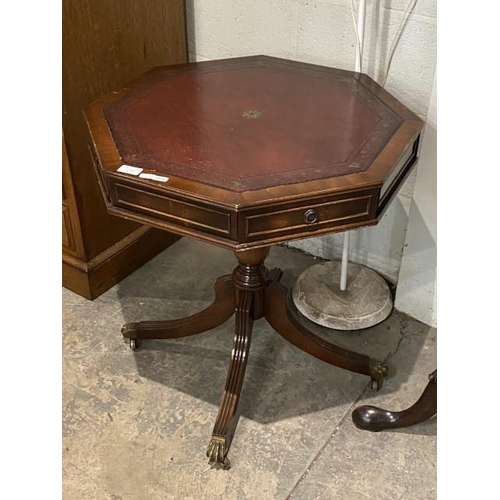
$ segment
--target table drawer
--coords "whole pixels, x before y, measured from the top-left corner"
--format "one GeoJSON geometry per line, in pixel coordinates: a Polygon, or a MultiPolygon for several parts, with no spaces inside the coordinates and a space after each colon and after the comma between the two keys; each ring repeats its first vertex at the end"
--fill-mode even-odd
{"type": "Polygon", "coordinates": [[[242,231],[239,235],[246,241],[252,241],[301,234],[363,221],[374,217],[376,209],[377,190],[362,190],[348,195],[323,197],[300,202],[283,204],[266,207],[266,209],[254,210],[242,213],[239,226],[242,231]]]}
{"type": "Polygon", "coordinates": [[[115,180],[112,184],[111,195],[115,206],[133,213],[149,217],[154,221],[160,220],[177,227],[191,229],[207,233],[226,237],[230,236],[230,213],[199,202],[192,202],[169,195],[150,192],[115,180]]]}

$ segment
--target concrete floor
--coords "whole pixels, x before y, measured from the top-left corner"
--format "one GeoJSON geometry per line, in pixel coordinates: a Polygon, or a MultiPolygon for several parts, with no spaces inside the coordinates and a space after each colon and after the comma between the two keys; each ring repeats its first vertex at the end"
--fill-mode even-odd
{"type": "MultiPolygon", "coordinates": [[[[181,317],[201,310],[211,302],[213,279],[232,270],[236,262],[230,251],[184,238],[93,302],[63,289],[63,496],[64,500],[290,499],[423,500],[436,498],[436,418],[414,427],[391,432],[371,433],[355,428],[351,420],[352,409],[366,402],[397,411],[412,405],[427,384],[427,376],[436,366],[436,330],[395,311],[386,321],[370,329],[351,333],[330,332],[327,336],[343,345],[388,361],[391,372],[380,393],[371,392],[368,377],[334,367],[303,353],[273,332],[263,319],[256,322],[241,404],[241,416],[229,455],[233,467],[228,471],[207,469],[205,453],[213,426],[231,352],[233,320],[212,331],[189,338],[166,341],[144,341],[140,350],[133,353],[121,338],[120,329],[123,322],[181,317]]],[[[318,260],[286,247],[272,247],[268,267],[279,266],[286,272],[282,281],[289,287],[302,271],[318,260]]]]}

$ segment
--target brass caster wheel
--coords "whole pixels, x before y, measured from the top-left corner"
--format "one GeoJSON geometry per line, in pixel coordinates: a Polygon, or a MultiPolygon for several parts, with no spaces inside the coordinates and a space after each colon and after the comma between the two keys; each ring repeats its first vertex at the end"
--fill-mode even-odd
{"type": "Polygon", "coordinates": [[[136,339],[130,339],[130,349],[134,351],[138,349],[139,345],[139,341],[136,339]]]}
{"type": "Polygon", "coordinates": [[[382,385],[382,380],[384,379],[375,380],[377,379],[372,379],[371,382],[371,389],[374,391],[378,391],[381,389],[382,385]]]}

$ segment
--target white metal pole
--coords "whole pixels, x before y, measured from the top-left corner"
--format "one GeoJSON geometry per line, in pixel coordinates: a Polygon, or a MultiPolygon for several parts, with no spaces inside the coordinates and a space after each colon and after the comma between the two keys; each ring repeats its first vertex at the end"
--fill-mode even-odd
{"type": "MultiPolygon", "coordinates": [[[[355,72],[361,72],[363,51],[365,13],[366,7],[366,0],[359,0],[358,7],[356,43],[355,72]]],[[[347,270],[348,264],[349,244],[350,234],[348,231],[344,233],[341,269],[340,290],[345,291],[347,287],[347,270]]]]}
{"type": "Polygon", "coordinates": [[[357,29],[357,34],[358,38],[356,46],[356,50],[355,69],[356,72],[361,72],[363,51],[364,31],[365,20],[366,0],[359,0],[358,6],[357,29]]]}
{"type": "Polygon", "coordinates": [[[344,233],[343,244],[342,260],[341,265],[341,275],[340,290],[345,292],[347,285],[347,272],[348,260],[349,242],[350,232],[348,231],[344,233]]]}

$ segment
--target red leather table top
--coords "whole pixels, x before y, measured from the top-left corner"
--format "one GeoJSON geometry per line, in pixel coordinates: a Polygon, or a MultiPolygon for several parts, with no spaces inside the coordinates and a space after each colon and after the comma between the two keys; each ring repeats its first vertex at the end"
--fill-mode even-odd
{"type": "Polygon", "coordinates": [[[180,71],[163,70],[154,75],[153,81],[138,86],[103,109],[119,153],[124,163],[153,170],[162,175],[171,175],[238,192],[365,172],[404,120],[368,90],[353,73],[328,69],[299,68],[278,62],[259,58],[246,61],[227,61],[222,64],[199,65],[180,71]]]}

